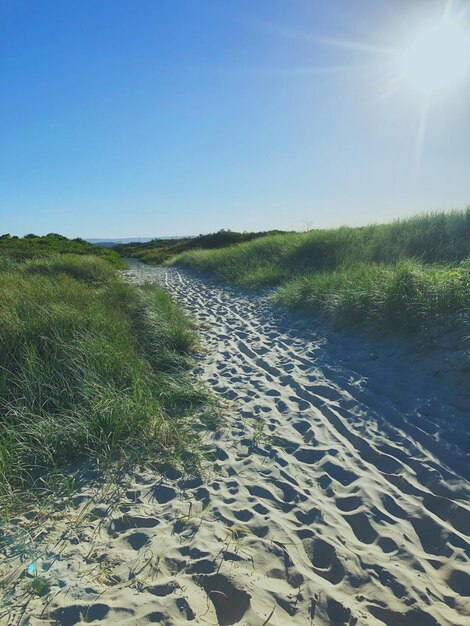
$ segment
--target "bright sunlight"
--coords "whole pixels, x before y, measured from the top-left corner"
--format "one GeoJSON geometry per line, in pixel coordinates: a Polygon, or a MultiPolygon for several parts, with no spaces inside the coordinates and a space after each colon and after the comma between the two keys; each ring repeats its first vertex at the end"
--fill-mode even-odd
{"type": "Polygon", "coordinates": [[[457,83],[464,78],[470,67],[470,34],[457,19],[443,18],[438,22],[421,31],[405,48],[400,56],[400,67],[403,78],[412,86],[418,89],[423,95],[427,96],[457,83]]]}

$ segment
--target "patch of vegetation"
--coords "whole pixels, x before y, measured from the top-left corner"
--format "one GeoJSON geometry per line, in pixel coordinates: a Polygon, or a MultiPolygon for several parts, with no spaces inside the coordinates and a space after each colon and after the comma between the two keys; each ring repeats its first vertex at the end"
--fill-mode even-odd
{"type": "Polygon", "coordinates": [[[115,267],[101,258],[97,256],[70,254],[65,254],[54,256],[34,258],[24,262],[21,267],[22,271],[32,275],[53,276],[64,274],[76,279],[88,282],[101,282],[112,279],[115,275],[115,267]]]}
{"type": "Polygon", "coordinates": [[[22,238],[8,234],[4,234],[0,236],[0,263],[7,259],[25,260],[40,257],[46,257],[61,254],[90,255],[99,257],[108,261],[116,267],[124,267],[118,254],[114,251],[109,249],[93,245],[80,238],[70,239],[55,233],[51,233],[45,236],[38,236],[33,234],[29,234],[22,238]]]}
{"type": "Polygon", "coordinates": [[[85,459],[143,459],[146,454],[159,461],[190,465],[197,463],[198,445],[197,432],[205,418],[213,420],[214,414],[206,389],[194,383],[189,373],[192,363],[191,353],[197,345],[197,337],[188,319],[164,291],[148,286],[137,288],[124,283],[115,276],[113,266],[101,258],[74,254],[35,258],[23,261],[3,259],[0,269],[0,505],[5,516],[26,490],[44,488],[47,476],[68,464],[85,459]]]}
{"type": "Polygon", "coordinates": [[[241,233],[228,230],[222,230],[215,233],[193,237],[174,239],[155,239],[149,242],[142,243],[118,244],[113,249],[124,257],[131,257],[136,258],[146,263],[157,265],[162,264],[177,255],[189,250],[225,248],[237,244],[249,241],[272,234],[280,232],[276,231],[249,233],[245,232],[241,233]]]}
{"type": "Polygon", "coordinates": [[[272,235],[226,249],[188,251],[175,258],[174,263],[211,273],[219,279],[249,287],[276,286],[272,299],[290,307],[319,311],[343,325],[371,321],[397,328],[414,328],[422,321],[436,315],[470,309],[470,209],[445,213],[434,213],[386,224],[354,228],[344,227],[336,229],[272,235]]]}
{"type": "Polygon", "coordinates": [[[340,325],[349,325],[362,322],[367,322],[403,330],[412,330],[418,327],[420,323],[436,315],[443,315],[470,309],[470,267],[466,262],[457,267],[436,265],[428,266],[413,260],[407,260],[391,265],[359,265],[329,272],[322,272],[289,280],[274,293],[274,300],[291,308],[301,308],[308,311],[318,311],[326,315],[340,325]]]}

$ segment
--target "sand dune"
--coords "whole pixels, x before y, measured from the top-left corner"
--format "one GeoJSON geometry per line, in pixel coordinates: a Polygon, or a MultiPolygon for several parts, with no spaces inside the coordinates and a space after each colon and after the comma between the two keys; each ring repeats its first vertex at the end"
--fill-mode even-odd
{"type": "Polygon", "coordinates": [[[113,490],[83,488],[67,518],[56,522],[41,540],[51,591],[30,601],[22,614],[19,592],[12,592],[17,608],[5,624],[158,624],[280,625],[318,625],[463,626],[470,623],[470,474],[467,456],[447,439],[439,424],[463,418],[470,399],[444,376],[433,375],[439,367],[431,357],[404,358],[405,347],[390,341],[372,344],[325,329],[272,308],[265,299],[215,285],[177,269],[154,268],[134,263],[124,277],[133,282],[153,281],[162,284],[198,321],[205,351],[199,358],[197,374],[226,401],[227,430],[213,441],[215,460],[202,478],[188,478],[171,471],[161,476],[148,469],[137,471],[113,490]]]}

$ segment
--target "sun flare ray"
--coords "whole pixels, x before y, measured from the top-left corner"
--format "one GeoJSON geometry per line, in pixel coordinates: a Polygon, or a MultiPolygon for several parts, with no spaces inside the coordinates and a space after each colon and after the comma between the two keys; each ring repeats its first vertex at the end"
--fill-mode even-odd
{"type": "Polygon", "coordinates": [[[444,17],[435,23],[429,24],[415,35],[411,41],[407,43],[401,53],[399,59],[399,69],[404,80],[409,86],[428,96],[451,86],[464,78],[470,68],[470,35],[459,20],[446,13],[444,17]]]}

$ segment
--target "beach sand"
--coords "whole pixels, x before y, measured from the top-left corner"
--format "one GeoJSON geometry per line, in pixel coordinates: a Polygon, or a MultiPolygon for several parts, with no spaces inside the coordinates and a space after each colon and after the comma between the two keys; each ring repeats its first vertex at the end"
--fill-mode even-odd
{"type": "Polygon", "coordinates": [[[2,567],[11,580],[3,600],[15,608],[3,617],[5,624],[161,624],[165,626],[199,625],[400,626],[463,626],[470,623],[470,455],[458,446],[458,423],[469,417],[470,405],[464,377],[447,345],[410,355],[405,342],[370,340],[324,328],[320,322],[304,320],[272,307],[265,297],[218,285],[185,271],[146,266],[133,262],[123,278],[135,283],[150,281],[164,286],[198,322],[203,348],[195,373],[223,400],[225,428],[221,435],[206,435],[214,453],[202,477],[187,477],[170,470],[161,474],[144,467],[109,485],[82,485],[69,507],[34,540],[36,569],[49,585],[43,595],[25,596],[24,560],[10,558],[2,567]]]}

